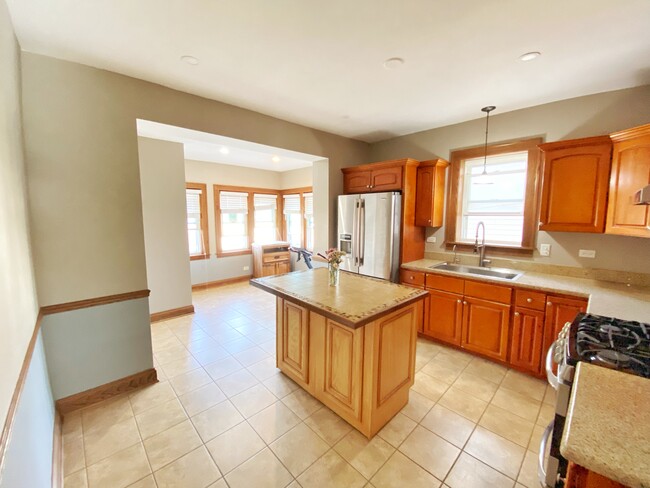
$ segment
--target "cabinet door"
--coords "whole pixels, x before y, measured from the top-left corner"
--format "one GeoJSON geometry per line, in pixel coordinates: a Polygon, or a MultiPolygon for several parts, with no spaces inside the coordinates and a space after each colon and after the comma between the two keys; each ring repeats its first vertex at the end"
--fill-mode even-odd
{"type": "Polygon", "coordinates": [[[445,160],[439,160],[434,164],[425,164],[417,168],[416,191],[415,218],[415,225],[419,226],[438,227],[442,225],[442,221],[444,209],[445,171],[448,164],[445,160]]]}
{"type": "Polygon", "coordinates": [[[542,191],[542,201],[540,217],[540,230],[555,231],[603,233],[605,228],[606,205],[611,161],[612,143],[608,136],[572,141],[564,141],[540,145],[544,155],[544,177],[542,191]]]}
{"type": "Polygon", "coordinates": [[[382,191],[401,190],[402,188],[402,167],[399,166],[385,168],[372,170],[371,174],[370,189],[374,192],[382,191]]]}
{"type": "Polygon", "coordinates": [[[460,345],[461,341],[461,325],[463,308],[461,295],[439,291],[429,290],[429,309],[428,318],[424,325],[423,334],[448,343],[456,345],[460,345]]]}
{"type": "Polygon", "coordinates": [[[650,205],[634,205],[633,199],[635,192],[650,183],[650,124],[642,128],[630,129],[630,136],[624,135],[617,142],[618,134],[611,137],[615,140],[612,161],[612,168],[610,180],[610,192],[607,217],[606,233],[642,237],[650,237],[650,205]]]}
{"type": "Polygon", "coordinates": [[[275,270],[275,274],[281,274],[288,273],[291,271],[290,266],[290,262],[288,261],[285,261],[281,262],[275,263],[276,268],[275,270]]]}
{"type": "Polygon", "coordinates": [[[463,314],[461,340],[461,347],[501,361],[506,361],[507,355],[510,318],[510,305],[503,304],[470,297],[465,297],[463,304],[463,314]]]}
{"type": "Polygon", "coordinates": [[[272,263],[264,263],[262,266],[262,275],[263,277],[267,276],[271,276],[276,274],[276,263],[270,262],[272,263]]]}
{"type": "Polygon", "coordinates": [[[510,363],[535,373],[540,373],[544,338],[543,330],[544,326],[544,312],[524,308],[516,307],[515,310],[512,325],[512,335],[510,351],[510,363]]]}
{"type": "Polygon", "coordinates": [[[550,295],[547,298],[545,319],[544,332],[544,344],[543,353],[545,354],[549,347],[557,338],[559,333],[566,322],[572,322],[579,312],[585,312],[587,307],[587,299],[573,298],[567,298],[550,295]]]}
{"type": "Polygon", "coordinates": [[[356,419],[361,419],[361,400],[363,369],[363,327],[355,329],[342,325],[328,319],[325,328],[324,374],[321,394],[325,397],[325,403],[332,403],[356,419]]]}
{"type": "Polygon", "coordinates": [[[280,308],[277,326],[277,362],[280,369],[293,379],[304,385],[309,384],[309,317],[307,309],[285,300],[278,300],[278,307],[280,308]]]}
{"type": "Polygon", "coordinates": [[[344,193],[348,194],[369,192],[371,183],[371,171],[353,171],[344,173],[344,193]]]}

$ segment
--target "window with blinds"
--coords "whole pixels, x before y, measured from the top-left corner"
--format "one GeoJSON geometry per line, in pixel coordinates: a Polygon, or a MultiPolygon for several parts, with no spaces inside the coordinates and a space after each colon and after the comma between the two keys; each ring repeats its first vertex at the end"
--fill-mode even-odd
{"type": "Polygon", "coordinates": [[[483,176],[483,157],[464,160],[462,206],[460,215],[460,242],[474,242],[478,223],[482,221],[485,225],[486,244],[520,246],[522,242],[524,226],[525,195],[527,179],[528,151],[488,156],[486,165],[488,177],[483,176]]]}
{"type": "Polygon", "coordinates": [[[313,193],[303,193],[305,214],[304,216],[305,220],[305,247],[310,250],[314,250],[314,228],[313,205],[313,193]]]}
{"type": "Polygon", "coordinates": [[[285,221],[286,239],[293,247],[302,247],[302,235],[301,194],[289,194],[287,195],[283,195],[283,213],[285,221]]]}
{"type": "Polygon", "coordinates": [[[245,250],[249,248],[248,239],[248,193],[244,192],[219,191],[220,233],[221,252],[229,252],[245,250]]]}
{"type": "Polygon", "coordinates": [[[186,183],[186,205],[188,245],[190,258],[199,258],[206,257],[208,253],[207,248],[207,241],[208,237],[207,230],[207,204],[206,185],[195,183],[186,183]]]}
{"type": "Polygon", "coordinates": [[[254,209],[254,226],[253,230],[254,242],[260,244],[269,243],[278,240],[276,231],[277,227],[276,217],[277,211],[277,204],[278,194],[260,194],[256,193],[253,195],[254,209]]]}

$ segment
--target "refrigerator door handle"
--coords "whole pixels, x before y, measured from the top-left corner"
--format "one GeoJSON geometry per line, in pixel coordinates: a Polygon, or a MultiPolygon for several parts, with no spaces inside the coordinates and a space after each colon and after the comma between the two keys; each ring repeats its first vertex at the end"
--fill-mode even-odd
{"type": "Polygon", "coordinates": [[[365,200],[361,199],[360,201],[359,222],[359,234],[358,238],[359,242],[359,265],[364,265],[365,249],[365,200]]]}
{"type": "Polygon", "coordinates": [[[352,258],[355,266],[358,266],[359,262],[358,255],[358,250],[359,228],[359,200],[355,200],[355,207],[353,221],[352,249],[352,258]]]}

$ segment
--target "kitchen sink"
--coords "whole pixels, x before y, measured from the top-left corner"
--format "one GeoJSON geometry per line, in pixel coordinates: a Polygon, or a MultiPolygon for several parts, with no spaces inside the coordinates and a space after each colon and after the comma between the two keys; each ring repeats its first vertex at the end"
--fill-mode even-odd
{"type": "Polygon", "coordinates": [[[447,262],[432,266],[429,267],[433,269],[451,271],[464,274],[477,275],[499,278],[513,281],[520,277],[523,273],[514,270],[502,268],[488,268],[469,266],[447,263],[447,262]]]}

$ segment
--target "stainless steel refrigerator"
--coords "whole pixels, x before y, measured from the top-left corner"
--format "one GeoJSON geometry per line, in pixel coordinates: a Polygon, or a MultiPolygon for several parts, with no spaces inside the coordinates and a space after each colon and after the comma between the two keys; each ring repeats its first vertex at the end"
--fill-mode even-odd
{"type": "Polygon", "coordinates": [[[399,278],[401,195],[398,191],[381,193],[342,195],[338,197],[338,249],[347,253],[339,269],[397,282],[399,278]]]}

